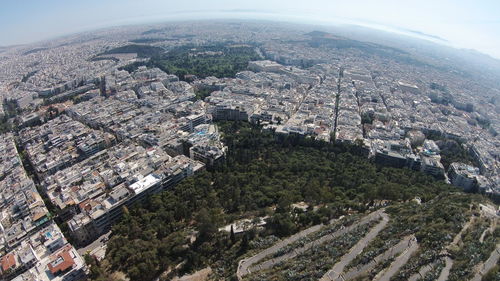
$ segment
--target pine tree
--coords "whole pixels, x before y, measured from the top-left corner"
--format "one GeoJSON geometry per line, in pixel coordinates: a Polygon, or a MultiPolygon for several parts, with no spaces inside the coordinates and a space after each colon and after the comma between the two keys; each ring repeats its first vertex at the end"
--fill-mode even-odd
{"type": "Polygon", "coordinates": [[[236,241],[236,239],[233,226],[231,223],[230,236],[230,238],[233,245],[236,241]]]}

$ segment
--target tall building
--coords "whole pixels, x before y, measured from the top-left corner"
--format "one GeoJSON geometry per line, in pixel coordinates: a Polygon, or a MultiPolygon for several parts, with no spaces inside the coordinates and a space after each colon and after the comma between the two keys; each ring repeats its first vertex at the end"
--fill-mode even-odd
{"type": "Polygon", "coordinates": [[[478,184],[477,178],[479,175],[479,168],[468,165],[463,163],[453,162],[450,166],[448,173],[451,183],[456,186],[461,188],[465,191],[474,191],[477,187],[477,182],[478,184]]]}

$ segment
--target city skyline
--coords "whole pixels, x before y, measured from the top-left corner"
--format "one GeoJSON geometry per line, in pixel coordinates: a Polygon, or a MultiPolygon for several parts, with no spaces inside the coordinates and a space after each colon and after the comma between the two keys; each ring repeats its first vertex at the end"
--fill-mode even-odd
{"type": "Polygon", "coordinates": [[[430,1],[420,1],[416,3],[401,3],[397,1],[388,0],[373,2],[359,0],[346,3],[339,1],[312,0],[307,3],[274,0],[268,1],[255,1],[251,3],[235,3],[231,1],[219,0],[207,2],[193,1],[182,3],[154,0],[140,1],[119,1],[113,0],[102,3],[97,1],[71,2],[56,0],[40,2],[28,0],[22,6],[13,1],[6,1],[0,14],[0,46],[35,43],[39,41],[80,32],[115,26],[184,20],[203,19],[259,19],[303,23],[326,24],[351,24],[419,38],[462,49],[474,49],[500,60],[500,19],[496,11],[500,11],[500,4],[493,1],[441,1],[437,3],[430,1]]]}

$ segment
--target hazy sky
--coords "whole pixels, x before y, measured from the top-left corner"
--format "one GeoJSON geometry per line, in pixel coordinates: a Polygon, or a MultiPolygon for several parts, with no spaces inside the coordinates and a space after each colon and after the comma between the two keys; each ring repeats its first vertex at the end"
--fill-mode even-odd
{"type": "Polygon", "coordinates": [[[385,29],[389,28],[393,29],[402,28],[418,31],[448,39],[450,45],[457,47],[475,49],[500,59],[500,0],[305,0],[253,0],[249,1],[227,0],[198,0],[194,1],[182,0],[80,0],[0,0],[0,46],[33,42],[65,34],[109,26],[134,23],[158,22],[168,20],[220,18],[254,18],[323,23],[331,22],[338,23],[356,23],[385,29]],[[230,10],[240,10],[235,13],[230,10]]]}

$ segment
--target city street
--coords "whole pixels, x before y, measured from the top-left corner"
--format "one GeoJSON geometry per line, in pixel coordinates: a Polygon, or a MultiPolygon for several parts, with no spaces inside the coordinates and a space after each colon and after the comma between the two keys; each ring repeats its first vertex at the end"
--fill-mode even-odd
{"type": "Polygon", "coordinates": [[[110,231],[106,233],[100,236],[100,237],[90,244],[84,247],[77,249],[77,252],[82,256],[88,253],[94,255],[100,259],[104,257],[107,242],[111,233],[111,231],[110,231]]]}

